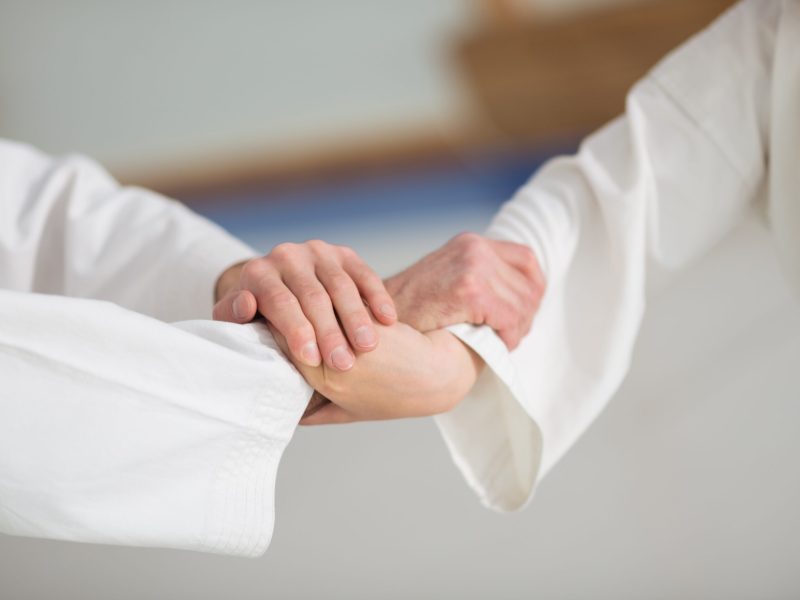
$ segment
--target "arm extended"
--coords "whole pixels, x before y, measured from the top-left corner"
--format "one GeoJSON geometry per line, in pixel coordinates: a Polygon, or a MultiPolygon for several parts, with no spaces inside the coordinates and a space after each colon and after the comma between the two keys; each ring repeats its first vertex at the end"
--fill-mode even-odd
{"type": "MultiPolygon", "coordinates": [[[[370,353],[360,355],[353,368],[345,373],[325,366],[310,367],[295,360],[295,365],[311,386],[331,402],[326,404],[302,420],[302,424],[309,425],[436,415],[451,410],[470,391],[484,364],[476,354],[449,332],[441,330],[422,333],[402,322],[389,326],[377,325],[381,340],[380,345],[370,353]]],[[[286,352],[286,340],[273,328],[276,343],[286,352]]]]}
{"type": "Polygon", "coordinates": [[[172,325],[99,301],[0,290],[0,531],[11,534],[86,542],[179,548],[248,556],[262,554],[270,541],[274,518],[274,484],[279,461],[311,394],[310,388],[283,357],[263,324],[241,325],[192,320],[172,325]]]}

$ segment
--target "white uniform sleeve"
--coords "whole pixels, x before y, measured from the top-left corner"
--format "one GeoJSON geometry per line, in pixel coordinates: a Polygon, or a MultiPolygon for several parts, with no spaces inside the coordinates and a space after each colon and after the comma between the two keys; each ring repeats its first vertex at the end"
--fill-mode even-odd
{"type": "Polygon", "coordinates": [[[143,189],[120,187],[98,164],[80,156],[52,159],[27,146],[0,140],[0,288],[108,300],[135,311],[167,321],[210,317],[216,280],[226,267],[254,256],[252,250],[216,226],[177,203],[143,189]]]}
{"type": "Polygon", "coordinates": [[[488,365],[471,394],[455,410],[436,419],[457,465],[485,504],[500,510],[515,510],[529,501],[536,483],[582,433],[612,396],[626,374],[644,307],[644,287],[648,260],[673,269],[682,266],[710,248],[738,221],[758,195],[765,178],[769,96],[774,35],[782,6],[779,2],[760,0],[741,3],[668,57],[628,94],[625,114],[585,140],[576,156],[552,160],[502,208],[488,231],[490,236],[529,244],[541,260],[549,285],[530,333],[510,356],[491,330],[461,326],[451,329],[483,357],[488,365]]]}
{"type": "Polygon", "coordinates": [[[278,350],[265,326],[192,321],[170,325],[107,302],[0,290],[0,531],[10,534],[97,543],[168,547],[250,556],[261,554],[269,544],[274,520],[274,486],[278,462],[311,395],[309,386],[278,350]]]}

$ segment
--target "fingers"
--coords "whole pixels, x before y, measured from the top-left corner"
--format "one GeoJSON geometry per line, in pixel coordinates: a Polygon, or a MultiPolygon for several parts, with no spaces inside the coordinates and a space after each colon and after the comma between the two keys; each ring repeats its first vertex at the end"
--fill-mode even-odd
{"type": "MultiPolygon", "coordinates": [[[[317,270],[317,276],[329,295],[339,319],[354,349],[364,352],[374,349],[378,343],[378,335],[369,313],[363,302],[359,291],[351,276],[338,265],[331,260],[322,264],[317,270]]],[[[342,359],[346,356],[342,353],[342,359]]]]}
{"type": "Polygon", "coordinates": [[[290,355],[302,364],[315,367],[322,363],[336,371],[348,371],[355,363],[354,351],[365,352],[373,350],[378,344],[378,333],[369,310],[380,323],[393,324],[397,319],[394,303],[377,275],[349,248],[331,245],[319,240],[312,240],[301,244],[284,243],[277,246],[265,257],[248,261],[241,270],[240,287],[251,292],[253,297],[225,297],[214,310],[217,318],[243,323],[255,316],[252,303],[256,302],[256,308],[287,340],[290,355]],[[364,307],[363,296],[371,308],[364,307]]]}
{"type": "Polygon", "coordinates": [[[502,284],[499,291],[495,290],[495,295],[486,311],[485,324],[494,329],[509,350],[515,349],[528,330],[523,330],[521,309],[512,291],[502,284]]]}
{"type": "MultiPolygon", "coordinates": [[[[340,407],[315,390],[299,423],[303,425],[319,425],[351,422],[356,419],[340,407]]],[[[267,324],[279,348],[288,355],[289,348],[286,339],[269,321],[267,324]]],[[[297,365],[302,375],[313,385],[315,378],[311,375],[320,369],[310,369],[301,365],[297,365]]]]}
{"type": "Polygon", "coordinates": [[[257,314],[258,306],[255,296],[249,290],[236,290],[229,293],[225,296],[213,307],[212,318],[216,320],[242,324],[247,323],[253,320],[257,314]]]}
{"type": "Polygon", "coordinates": [[[269,269],[261,269],[256,276],[247,272],[243,275],[244,279],[255,277],[249,281],[247,287],[253,291],[258,303],[258,309],[285,338],[288,349],[292,356],[305,365],[316,367],[321,363],[321,354],[315,338],[315,330],[304,313],[300,303],[292,291],[288,289],[277,273],[269,269]]]}
{"type": "Polygon", "coordinates": [[[318,387],[324,380],[323,366],[309,366],[297,360],[292,354],[289,348],[287,340],[279,330],[268,320],[266,324],[279,348],[300,373],[310,386],[314,388],[318,387]]]}
{"type": "Polygon", "coordinates": [[[285,337],[267,320],[266,324],[276,343],[280,349],[285,355],[289,356],[290,352],[285,337]]]}
{"type": "Polygon", "coordinates": [[[344,269],[353,280],[359,291],[375,318],[380,322],[386,325],[390,325],[397,321],[397,313],[395,305],[383,282],[374,271],[370,268],[358,256],[352,256],[344,262],[344,269]]]}
{"type": "Polygon", "coordinates": [[[528,246],[512,242],[488,239],[488,242],[500,258],[520,271],[532,280],[538,286],[544,286],[544,277],[535,254],[528,246]]]}
{"type": "Polygon", "coordinates": [[[503,261],[497,261],[494,270],[494,277],[491,281],[492,296],[490,302],[485,311],[485,323],[495,330],[510,350],[516,348],[524,336],[528,333],[535,315],[538,309],[541,290],[526,277],[516,269],[503,261]]]}
{"type": "Polygon", "coordinates": [[[508,349],[509,351],[513,351],[518,346],[522,339],[521,330],[517,327],[506,327],[508,328],[495,329],[496,332],[508,349]]]}
{"type": "Polygon", "coordinates": [[[326,365],[336,370],[343,371],[349,370],[353,366],[355,359],[347,340],[337,320],[329,293],[312,272],[310,275],[303,271],[287,272],[284,277],[287,286],[291,292],[298,300],[304,314],[312,324],[320,352],[326,365]]]}
{"type": "Polygon", "coordinates": [[[538,310],[545,285],[544,278],[535,255],[527,246],[510,242],[494,240],[488,240],[497,255],[503,262],[502,267],[497,270],[505,283],[515,295],[514,304],[517,308],[517,318],[515,324],[506,328],[501,335],[510,349],[515,348],[530,329],[535,315],[538,310]]]}
{"type": "Polygon", "coordinates": [[[543,277],[533,281],[526,278],[520,277],[520,272],[506,265],[507,269],[506,273],[506,280],[513,289],[516,296],[515,305],[519,307],[519,318],[520,338],[525,336],[531,328],[534,318],[539,309],[545,288],[543,277]]]}

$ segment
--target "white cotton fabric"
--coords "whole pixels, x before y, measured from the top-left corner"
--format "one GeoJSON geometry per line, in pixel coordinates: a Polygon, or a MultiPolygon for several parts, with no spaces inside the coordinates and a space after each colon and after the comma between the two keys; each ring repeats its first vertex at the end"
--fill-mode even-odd
{"type": "Polygon", "coordinates": [[[618,388],[627,371],[643,312],[647,264],[679,269],[711,248],[762,198],[766,198],[771,225],[789,277],[800,291],[800,1],[750,0],[736,5],[708,28],[669,55],[628,93],[625,114],[586,139],[575,156],[555,159],[542,168],[499,212],[489,229],[489,236],[528,244],[539,257],[549,284],[530,333],[511,354],[487,328],[457,326],[451,330],[483,357],[488,366],[469,396],[453,411],[436,419],[456,462],[485,505],[501,510],[519,509],[530,499],[536,484],[590,424],[618,388]]]}
{"type": "Polygon", "coordinates": [[[85,542],[181,548],[246,556],[260,555],[270,542],[274,519],[274,482],[279,461],[311,394],[310,388],[280,352],[263,324],[237,325],[200,320],[210,318],[215,281],[226,267],[253,256],[253,251],[178,204],[145,190],[119,187],[101,168],[81,156],[53,160],[24,145],[0,141],[0,532],[85,542]]]}

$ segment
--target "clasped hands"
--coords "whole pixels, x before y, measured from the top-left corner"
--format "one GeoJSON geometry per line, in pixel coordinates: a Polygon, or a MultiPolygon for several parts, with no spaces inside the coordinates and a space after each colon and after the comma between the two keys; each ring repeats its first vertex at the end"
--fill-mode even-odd
{"type": "Polygon", "coordinates": [[[352,249],[315,240],[300,244],[282,243],[265,256],[227,269],[218,280],[213,319],[243,324],[263,315],[281,349],[316,391],[300,423],[308,425],[433,415],[452,409],[471,390],[483,366],[481,358],[443,327],[459,323],[485,324],[493,328],[511,350],[529,330],[545,288],[544,280],[535,255],[525,246],[468,233],[457,236],[404,271],[383,282],[352,249]]]}

